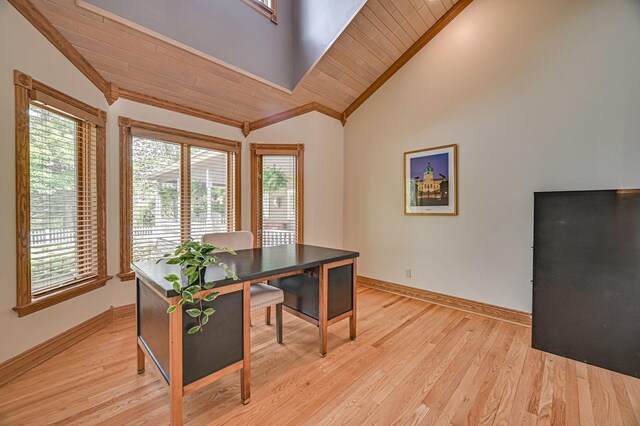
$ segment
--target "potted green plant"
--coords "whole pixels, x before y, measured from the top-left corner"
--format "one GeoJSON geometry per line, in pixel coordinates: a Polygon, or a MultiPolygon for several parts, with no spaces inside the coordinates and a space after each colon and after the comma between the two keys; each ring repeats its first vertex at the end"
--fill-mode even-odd
{"type": "Polygon", "coordinates": [[[267,167],[263,172],[263,188],[265,192],[272,193],[278,191],[287,187],[289,180],[289,178],[286,173],[279,168],[275,164],[270,167],[267,167]]]}
{"type": "Polygon", "coordinates": [[[209,320],[210,316],[216,312],[212,307],[207,308],[203,307],[203,301],[209,302],[215,300],[220,292],[212,292],[201,298],[194,297],[199,291],[212,289],[216,282],[204,282],[206,267],[217,265],[221,267],[228,277],[238,280],[237,275],[215,255],[222,251],[235,255],[235,251],[222,247],[218,247],[193,240],[189,241],[177,246],[173,253],[165,254],[158,262],[166,260],[167,264],[180,265],[188,283],[187,287],[182,288],[182,278],[174,273],[163,278],[171,283],[173,288],[181,297],[177,305],[172,305],[167,309],[167,313],[171,314],[177,309],[178,305],[189,307],[185,312],[191,317],[197,319],[197,324],[188,329],[188,335],[203,331],[203,327],[209,320]]]}

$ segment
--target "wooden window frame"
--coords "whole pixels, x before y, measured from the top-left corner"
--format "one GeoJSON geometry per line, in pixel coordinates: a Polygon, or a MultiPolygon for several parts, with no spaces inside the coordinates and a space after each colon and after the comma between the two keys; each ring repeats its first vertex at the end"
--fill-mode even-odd
{"type": "Polygon", "coordinates": [[[255,10],[260,13],[266,17],[272,22],[277,25],[278,23],[278,0],[271,0],[272,6],[271,8],[258,0],[242,0],[247,4],[255,10]]]}
{"type": "MultiPolygon", "coordinates": [[[[191,196],[190,185],[190,161],[189,150],[191,146],[228,152],[235,155],[234,172],[235,185],[233,197],[235,230],[241,229],[241,151],[242,145],[240,141],[230,140],[136,120],[120,116],[118,120],[119,127],[120,163],[120,272],[117,276],[123,281],[133,280],[135,275],[131,268],[133,253],[132,225],[133,197],[133,178],[132,147],[133,137],[137,136],[179,144],[181,155],[180,179],[181,193],[180,207],[181,211],[181,238],[184,242],[189,236],[191,217],[189,213],[191,196]]],[[[228,169],[228,179],[230,176],[230,169],[228,169]]]]}
{"type": "Polygon", "coordinates": [[[106,222],[106,125],[107,115],[105,111],[96,108],[52,88],[19,71],[14,70],[15,104],[16,217],[17,303],[13,309],[21,317],[27,315],[104,286],[112,277],[107,275],[106,222]],[[98,240],[97,244],[98,276],[93,278],[78,280],[57,288],[36,295],[32,294],[30,256],[31,252],[30,235],[30,145],[29,109],[32,101],[38,101],[75,118],[80,122],[91,122],[96,128],[97,230],[98,240]]]}
{"type": "Polygon", "coordinates": [[[254,247],[260,247],[258,232],[258,225],[261,216],[262,202],[261,178],[262,160],[262,155],[271,155],[296,156],[296,204],[297,243],[302,244],[304,240],[304,144],[260,144],[250,143],[251,161],[251,229],[254,236],[254,247]]]}

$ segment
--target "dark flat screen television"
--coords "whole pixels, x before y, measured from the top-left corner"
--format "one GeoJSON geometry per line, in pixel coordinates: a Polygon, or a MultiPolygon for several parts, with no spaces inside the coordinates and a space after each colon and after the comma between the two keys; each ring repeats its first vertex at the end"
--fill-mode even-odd
{"type": "Polygon", "coordinates": [[[595,191],[539,192],[534,193],[533,308],[532,347],[635,377],[640,377],[640,190],[593,190],[595,191]]]}

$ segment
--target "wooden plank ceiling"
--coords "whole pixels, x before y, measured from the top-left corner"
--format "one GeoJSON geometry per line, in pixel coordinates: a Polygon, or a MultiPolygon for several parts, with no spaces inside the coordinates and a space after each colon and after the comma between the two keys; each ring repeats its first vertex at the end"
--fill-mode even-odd
{"type": "MultiPolygon", "coordinates": [[[[227,118],[237,122],[269,122],[265,118],[291,110],[304,110],[306,105],[337,118],[345,117],[361,103],[355,102],[380,78],[427,33],[429,29],[448,22],[446,14],[459,0],[369,0],[316,65],[302,80],[293,91],[289,93],[116,21],[79,7],[74,0],[32,0],[33,4],[96,70],[108,82],[116,84],[119,88],[227,118]]],[[[471,1],[460,0],[460,6],[471,1]]]]}

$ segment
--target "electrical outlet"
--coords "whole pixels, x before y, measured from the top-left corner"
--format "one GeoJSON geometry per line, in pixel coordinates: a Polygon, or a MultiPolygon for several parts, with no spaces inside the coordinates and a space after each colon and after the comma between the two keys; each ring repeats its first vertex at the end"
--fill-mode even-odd
{"type": "Polygon", "coordinates": [[[412,274],[412,273],[411,269],[406,269],[405,272],[407,278],[411,278],[412,274]]]}

